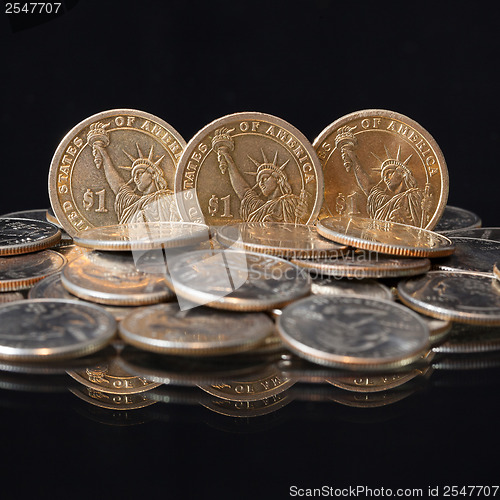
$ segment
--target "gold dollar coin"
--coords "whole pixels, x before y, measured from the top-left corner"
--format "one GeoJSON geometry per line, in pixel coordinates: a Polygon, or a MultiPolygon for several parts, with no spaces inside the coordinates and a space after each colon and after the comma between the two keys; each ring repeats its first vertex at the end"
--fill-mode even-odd
{"type": "Polygon", "coordinates": [[[199,131],[188,144],[180,160],[175,179],[175,190],[178,195],[179,210],[184,221],[203,222],[209,225],[221,225],[231,222],[252,222],[313,223],[318,215],[323,199],[323,175],[319,161],[312,146],[302,133],[284,120],[262,113],[235,113],[216,120],[199,131]]]}
{"type": "Polygon", "coordinates": [[[448,195],[449,183],[446,162],[438,144],[427,131],[412,119],[395,112],[376,109],[369,109],[349,114],[335,121],[319,134],[313,143],[322,164],[325,178],[325,200],[319,219],[324,217],[353,215],[394,222],[430,229],[434,228],[443,213],[448,195]]]}
{"type": "Polygon", "coordinates": [[[73,237],[86,229],[117,224],[180,220],[173,191],[173,185],[176,166],[185,146],[185,141],[175,129],[161,119],[145,112],[128,109],[118,109],[99,113],[88,118],[77,125],[63,138],[54,155],[49,172],[49,193],[51,204],[57,219],[69,235],[73,237]]]}

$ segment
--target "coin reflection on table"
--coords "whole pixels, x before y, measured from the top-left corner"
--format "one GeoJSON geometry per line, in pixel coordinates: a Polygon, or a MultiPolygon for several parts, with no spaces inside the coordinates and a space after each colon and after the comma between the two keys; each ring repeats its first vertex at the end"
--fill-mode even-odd
{"type": "Polygon", "coordinates": [[[86,402],[104,409],[124,411],[140,409],[157,403],[147,397],[147,393],[127,394],[114,394],[96,390],[85,386],[80,386],[78,387],[71,387],[69,391],[82,400],[86,402]]]}

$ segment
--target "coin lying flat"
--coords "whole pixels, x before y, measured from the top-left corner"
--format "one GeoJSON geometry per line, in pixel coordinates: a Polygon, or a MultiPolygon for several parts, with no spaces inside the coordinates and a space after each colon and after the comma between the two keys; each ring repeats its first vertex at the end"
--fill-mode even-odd
{"type": "Polygon", "coordinates": [[[390,289],[384,285],[372,279],[353,280],[345,279],[337,279],[330,277],[317,277],[312,280],[311,291],[314,295],[327,296],[349,295],[362,296],[387,300],[393,300],[393,295],[390,289]]]}
{"type": "Polygon", "coordinates": [[[347,252],[347,246],[335,244],[331,241],[320,236],[313,226],[302,224],[265,222],[248,222],[244,223],[229,224],[217,230],[217,240],[226,247],[245,249],[250,251],[283,257],[310,258],[338,256],[347,252]]]}
{"type": "Polygon", "coordinates": [[[325,200],[320,218],[338,215],[346,216],[358,214],[362,217],[401,223],[423,228],[432,229],[440,218],[447,201],[449,185],[446,162],[440,148],[430,134],[416,122],[401,114],[389,110],[369,109],[352,113],[340,118],[324,129],[313,143],[322,164],[325,178],[325,200]]]}
{"type": "Polygon", "coordinates": [[[205,304],[216,308],[232,310],[253,311],[268,310],[279,307],[310,293],[310,279],[308,275],[290,262],[273,256],[233,250],[221,250],[203,251],[189,252],[170,258],[168,264],[170,274],[166,277],[168,286],[175,290],[177,296],[197,304],[205,304]]]}
{"type": "Polygon", "coordinates": [[[77,236],[80,231],[88,228],[121,224],[180,220],[173,191],[173,183],[176,166],[186,143],[176,130],[163,120],[148,113],[130,109],[115,109],[96,114],[80,122],[63,138],[53,157],[49,174],[49,197],[56,217],[70,236],[77,236]]]}
{"type": "Polygon", "coordinates": [[[455,252],[451,255],[447,257],[433,261],[432,266],[432,270],[453,271],[461,270],[475,272],[491,273],[494,265],[500,258],[500,242],[481,239],[454,237],[450,236],[449,238],[455,246],[455,252]]]}
{"type": "Polygon", "coordinates": [[[389,256],[376,252],[360,250],[355,250],[341,257],[337,258],[296,259],[292,259],[291,262],[308,271],[312,276],[319,275],[326,276],[364,279],[367,278],[381,278],[411,276],[425,273],[430,269],[431,263],[429,259],[423,258],[416,258],[389,256]]]}
{"type": "Polygon", "coordinates": [[[177,303],[172,303],[143,308],[127,316],[121,323],[119,329],[121,337],[127,342],[135,346],[143,349],[171,354],[176,354],[194,356],[202,356],[233,353],[247,351],[259,344],[274,330],[273,322],[267,315],[256,313],[242,313],[226,311],[219,311],[208,308],[200,307],[186,311],[181,311],[177,303]]]}
{"type": "Polygon", "coordinates": [[[208,124],[191,139],[181,157],[175,180],[175,191],[179,194],[178,201],[182,219],[214,225],[222,225],[228,222],[268,222],[311,223],[315,221],[323,200],[323,175],[321,166],[312,146],[302,133],[285,121],[269,114],[244,112],[227,115],[208,124]]]}
{"type": "Polygon", "coordinates": [[[357,217],[331,217],[320,220],[317,224],[317,230],[323,236],[336,242],[368,250],[394,255],[420,257],[438,257],[450,255],[454,250],[454,246],[448,238],[433,232],[407,225],[396,223],[357,217]]]}
{"type": "Polygon", "coordinates": [[[27,299],[27,300],[0,305],[0,358],[24,361],[37,361],[85,356],[100,349],[109,343],[116,330],[116,322],[111,315],[96,305],[79,303],[60,299],[27,299]]]}
{"type": "Polygon", "coordinates": [[[413,311],[393,302],[362,297],[322,297],[314,296],[296,302],[286,307],[278,321],[278,330],[285,344],[297,355],[316,363],[339,368],[373,371],[385,370],[407,365],[416,360],[429,345],[429,328],[413,311]]]}
{"type": "Polygon", "coordinates": [[[5,291],[21,290],[28,288],[37,282],[48,276],[61,270],[67,261],[64,256],[52,250],[43,250],[39,252],[27,254],[0,257],[0,290],[5,291]]]}
{"type": "Polygon", "coordinates": [[[124,224],[94,228],[80,231],[74,239],[77,244],[83,247],[99,250],[112,251],[144,250],[162,248],[172,248],[192,245],[209,240],[208,227],[202,224],[179,222],[156,222],[152,223],[144,223],[124,224]]]}
{"type": "Polygon", "coordinates": [[[397,289],[400,300],[408,306],[423,314],[441,319],[448,319],[456,322],[473,324],[500,325],[500,287],[497,287],[494,278],[486,275],[463,272],[432,271],[423,276],[403,281],[398,284],[397,289]]]}
{"type": "Polygon", "coordinates": [[[61,236],[60,230],[50,223],[36,220],[10,218],[0,218],[0,255],[14,255],[33,252],[53,246],[60,240],[61,236]]]}
{"type": "Polygon", "coordinates": [[[429,328],[430,342],[432,346],[436,345],[445,339],[451,331],[453,325],[452,321],[435,318],[420,314],[421,317],[426,323],[429,328]]]}
{"type": "Polygon", "coordinates": [[[6,303],[13,302],[19,300],[24,300],[24,297],[22,293],[18,292],[1,292],[0,295],[0,303],[6,303]]]}
{"type": "Polygon", "coordinates": [[[434,229],[435,232],[448,235],[452,231],[456,230],[478,228],[481,226],[482,222],[479,216],[472,212],[461,208],[447,205],[444,210],[442,215],[434,229]]]}
{"type": "Polygon", "coordinates": [[[500,242],[500,227],[481,227],[479,228],[463,229],[450,231],[447,233],[447,237],[461,237],[491,240],[495,241],[500,242]]]}
{"type": "Polygon", "coordinates": [[[36,220],[42,221],[46,222],[46,209],[33,209],[31,210],[27,210],[12,212],[7,213],[0,216],[0,218],[16,218],[36,220]]]}
{"type": "Polygon", "coordinates": [[[461,354],[485,352],[500,351],[500,328],[496,327],[476,325],[468,325],[455,323],[452,328],[447,340],[443,343],[433,348],[434,352],[450,354],[461,354]]]}
{"type": "Polygon", "coordinates": [[[133,256],[128,254],[93,251],[67,264],[62,272],[61,281],[64,287],[72,294],[89,301],[112,305],[140,305],[151,304],[173,299],[174,294],[167,288],[164,275],[158,274],[145,273],[137,270],[133,256]]]}

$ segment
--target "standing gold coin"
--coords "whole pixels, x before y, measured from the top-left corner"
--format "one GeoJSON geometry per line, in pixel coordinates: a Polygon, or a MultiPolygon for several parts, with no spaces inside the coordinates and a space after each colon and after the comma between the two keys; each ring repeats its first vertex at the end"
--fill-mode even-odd
{"type": "Polygon", "coordinates": [[[448,195],[449,183],[446,163],[440,148],[430,134],[412,119],[395,112],[377,109],[369,109],[349,114],[335,121],[319,134],[313,143],[322,164],[325,178],[325,199],[320,217],[355,215],[431,229],[436,225],[444,210],[448,195]]]}
{"type": "Polygon", "coordinates": [[[175,190],[178,196],[179,209],[182,217],[185,221],[202,222],[211,225],[221,225],[231,222],[260,222],[313,223],[317,217],[323,200],[323,174],[320,163],[312,146],[302,133],[285,121],[269,114],[245,112],[227,115],[210,123],[197,133],[188,144],[180,160],[175,179],[175,190]]]}
{"type": "Polygon", "coordinates": [[[175,129],[161,119],[145,112],[128,109],[117,109],[99,113],[86,119],[74,127],[59,144],[52,161],[49,174],[49,193],[51,204],[57,219],[69,235],[73,237],[86,229],[117,224],[180,220],[173,191],[174,176],[177,163],[185,146],[185,141],[175,129]]]}

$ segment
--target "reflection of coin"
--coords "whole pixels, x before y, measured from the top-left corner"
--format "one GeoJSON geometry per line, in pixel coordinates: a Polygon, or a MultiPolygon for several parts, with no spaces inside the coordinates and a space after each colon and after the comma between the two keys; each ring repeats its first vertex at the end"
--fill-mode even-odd
{"type": "Polygon", "coordinates": [[[113,410],[125,411],[126,410],[133,410],[143,408],[154,404],[157,402],[147,397],[147,393],[125,394],[116,394],[98,390],[88,387],[74,387],[69,389],[71,393],[86,402],[98,407],[113,410]]]}
{"type": "Polygon", "coordinates": [[[6,291],[11,290],[19,290],[28,288],[38,281],[48,276],[61,270],[67,261],[65,257],[58,253],[52,250],[44,250],[39,252],[29,254],[0,257],[0,290],[6,291]]]}
{"type": "Polygon", "coordinates": [[[449,188],[447,167],[441,150],[430,134],[417,123],[403,115],[388,110],[370,109],[352,113],[338,119],[321,132],[313,143],[322,164],[325,178],[325,200],[320,218],[336,215],[356,215],[385,220],[431,229],[435,226],[445,207],[449,188]]]}
{"type": "Polygon", "coordinates": [[[421,277],[413,278],[399,283],[397,288],[398,294],[402,302],[419,312],[436,318],[445,319],[463,323],[500,325],[500,291],[495,286],[495,279],[486,275],[462,272],[448,272],[432,271],[421,277]]]}
{"type": "Polygon", "coordinates": [[[320,236],[313,226],[301,224],[266,222],[246,222],[248,223],[229,224],[217,230],[217,240],[226,247],[245,249],[251,251],[284,257],[309,258],[340,256],[348,250],[346,246],[336,244],[331,241],[320,236]]]}
{"type": "Polygon", "coordinates": [[[311,290],[314,295],[324,295],[328,296],[347,295],[363,296],[388,300],[393,300],[393,295],[390,289],[384,285],[374,280],[370,279],[357,280],[339,279],[328,277],[317,277],[312,280],[311,290]]]}
{"type": "MultiPolygon", "coordinates": [[[[473,355],[469,354],[456,354],[444,357],[433,363],[433,368],[437,370],[483,370],[500,367],[500,355],[497,351],[490,353],[478,353],[473,355]]],[[[463,387],[464,383],[460,386],[463,387]]],[[[484,383],[480,385],[484,386],[484,383]]]]}
{"type": "Polygon", "coordinates": [[[220,398],[214,398],[209,402],[203,402],[202,406],[216,413],[226,416],[236,418],[251,418],[266,415],[276,411],[282,408],[293,400],[286,391],[275,395],[258,400],[240,401],[229,400],[220,398]]]}
{"type": "Polygon", "coordinates": [[[420,257],[438,257],[450,255],[454,250],[453,244],[445,237],[431,231],[407,225],[357,217],[330,217],[318,221],[317,228],[319,233],[325,237],[334,241],[363,249],[394,255],[420,257]]]}
{"type": "Polygon", "coordinates": [[[53,246],[60,240],[61,236],[60,230],[50,223],[37,220],[0,218],[0,255],[14,255],[38,251],[53,246]]]}
{"type": "Polygon", "coordinates": [[[418,358],[428,345],[429,339],[429,330],[425,323],[412,311],[400,305],[389,301],[359,297],[324,297],[314,296],[296,302],[286,307],[278,321],[278,331],[289,348],[298,355],[313,362],[330,366],[359,370],[380,371],[407,365],[418,358]]]}
{"type": "Polygon", "coordinates": [[[114,305],[145,305],[173,299],[174,294],[167,288],[164,275],[145,273],[137,270],[132,255],[120,253],[105,253],[93,251],[67,264],[62,272],[61,281],[64,287],[71,293],[83,299],[98,303],[114,305]]]}
{"type": "Polygon", "coordinates": [[[500,242],[482,239],[456,237],[448,236],[455,246],[455,251],[451,256],[436,260],[432,264],[432,270],[452,271],[461,270],[475,272],[481,272],[491,274],[494,265],[500,258],[500,242]]]}
{"type": "Polygon", "coordinates": [[[34,299],[5,304],[0,306],[0,357],[14,360],[37,361],[84,356],[100,349],[108,343],[116,331],[116,322],[111,315],[98,306],[59,299],[34,299]]]}
{"type": "Polygon", "coordinates": [[[179,133],[163,120],[145,112],[128,109],[117,109],[98,113],[77,124],[62,140],[53,157],[49,174],[49,192],[51,204],[57,218],[69,235],[74,236],[84,229],[126,223],[179,220],[173,189],[174,173],[185,143],[179,133]]]}
{"type": "Polygon", "coordinates": [[[431,264],[429,259],[389,256],[375,252],[360,250],[355,250],[339,258],[297,259],[292,259],[293,263],[307,270],[313,276],[317,274],[325,276],[341,277],[362,279],[369,278],[380,278],[410,276],[421,274],[427,272],[430,268],[431,264]]]}
{"type": "Polygon", "coordinates": [[[500,351],[500,328],[496,327],[477,325],[468,325],[455,323],[452,328],[446,341],[442,344],[433,348],[433,352],[446,353],[473,353],[495,351],[500,351]]]}
{"type": "Polygon", "coordinates": [[[206,304],[212,307],[231,310],[268,310],[279,307],[310,293],[310,278],[304,271],[289,262],[277,257],[250,252],[227,250],[214,250],[212,251],[194,251],[172,257],[168,261],[170,275],[166,277],[168,285],[175,289],[177,296],[198,304],[206,304]]]}
{"type": "Polygon", "coordinates": [[[191,245],[209,240],[208,227],[202,224],[179,222],[155,222],[148,223],[124,224],[100,227],[83,230],[75,237],[75,242],[81,246],[98,250],[117,251],[144,250],[162,248],[171,248],[191,245]]]}
{"type": "Polygon", "coordinates": [[[152,351],[174,354],[197,356],[225,354],[246,351],[261,343],[275,329],[272,320],[265,314],[219,311],[202,307],[181,311],[177,303],[172,303],[139,309],[125,318],[120,325],[120,334],[125,341],[140,348],[152,351]]]}
{"type": "Polygon", "coordinates": [[[464,209],[447,205],[445,208],[443,213],[437,224],[434,228],[434,231],[439,233],[448,235],[448,233],[455,230],[477,228],[481,226],[481,219],[474,213],[464,209]]]}
{"type": "Polygon", "coordinates": [[[178,194],[179,209],[184,220],[206,223],[210,225],[222,225],[228,222],[276,222],[313,223],[321,206],[323,195],[323,176],[320,163],[309,141],[296,129],[284,120],[262,113],[235,113],[213,121],[197,133],[188,144],[181,158],[176,176],[175,189],[178,194]]]}
{"type": "Polygon", "coordinates": [[[447,233],[447,237],[460,237],[482,239],[495,241],[500,242],[500,227],[480,227],[482,228],[463,229],[450,231],[447,233]]]}

